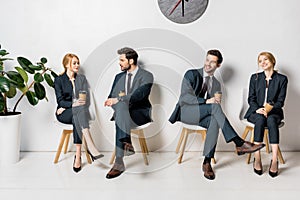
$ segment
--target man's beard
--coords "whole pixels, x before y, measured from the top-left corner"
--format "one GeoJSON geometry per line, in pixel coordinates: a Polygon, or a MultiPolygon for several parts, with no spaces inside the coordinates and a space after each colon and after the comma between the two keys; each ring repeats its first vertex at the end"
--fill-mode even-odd
{"type": "Polygon", "coordinates": [[[127,68],[123,68],[122,71],[126,71],[130,70],[131,66],[130,64],[127,68]]]}

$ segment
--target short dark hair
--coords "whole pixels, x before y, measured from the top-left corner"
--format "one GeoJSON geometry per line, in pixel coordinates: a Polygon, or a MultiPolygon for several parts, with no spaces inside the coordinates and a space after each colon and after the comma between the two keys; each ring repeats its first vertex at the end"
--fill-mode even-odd
{"type": "Polygon", "coordinates": [[[133,49],[128,47],[125,47],[120,49],[116,52],[120,55],[123,54],[125,54],[126,59],[128,60],[133,59],[134,63],[132,64],[136,65],[137,63],[138,56],[137,52],[133,49]]]}
{"type": "Polygon", "coordinates": [[[220,51],[215,49],[211,49],[213,50],[209,50],[207,53],[207,55],[213,55],[217,57],[218,57],[218,59],[217,63],[220,64],[222,63],[223,59],[222,55],[220,51]]]}

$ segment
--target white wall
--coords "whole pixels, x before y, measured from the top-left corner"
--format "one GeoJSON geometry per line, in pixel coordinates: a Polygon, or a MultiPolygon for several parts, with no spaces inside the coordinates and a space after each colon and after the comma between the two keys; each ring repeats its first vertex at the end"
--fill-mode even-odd
{"type": "MultiPolygon", "coordinates": [[[[207,10],[199,20],[190,24],[181,25],[171,22],[161,14],[156,0],[119,0],[103,1],[91,0],[87,1],[81,0],[38,0],[12,0],[8,1],[0,0],[1,9],[0,32],[0,44],[11,53],[10,56],[14,58],[21,55],[25,56],[34,61],[45,55],[49,61],[48,66],[52,67],[57,71],[62,71],[61,61],[66,52],[73,52],[79,55],[84,68],[86,62],[87,70],[104,70],[97,67],[91,68],[88,59],[97,48],[114,37],[129,31],[147,28],[162,29],[175,32],[185,36],[206,51],[211,48],[217,48],[221,50],[224,56],[224,62],[220,70],[226,91],[226,97],[224,107],[228,117],[240,135],[244,131],[238,117],[241,101],[241,94],[242,88],[247,87],[250,74],[257,70],[256,58],[259,52],[267,50],[273,53],[277,59],[277,69],[289,77],[288,94],[285,108],[286,120],[286,126],[281,129],[281,150],[300,150],[298,143],[300,127],[297,115],[300,110],[298,104],[300,93],[300,87],[296,85],[297,75],[300,71],[298,67],[298,59],[300,51],[300,25],[298,9],[300,5],[299,0],[255,0],[251,1],[229,0],[220,0],[210,1],[207,10]]],[[[36,107],[30,106],[26,101],[22,102],[19,108],[23,113],[21,149],[25,151],[47,151],[56,149],[60,135],[60,129],[53,124],[56,104],[53,90],[48,90],[49,102],[42,102],[36,107]]],[[[151,150],[174,150],[176,144],[180,126],[161,122],[162,129],[156,136],[150,138],[149,145],[151,150]]],[[[102,150],[111,150],[114,132],[113,127],[107,118],[105,122],[101,119],[100,124],[105,124],[105,132],[96,128],[93,133],[98,147],[102,150]]],[[[169,105],[162,108],[164,115],[161,119],[168,118],[175,103],[172,96],[165,95],[162,106],[169,105]]],[[[103,108],[101,100],[107,96],[107,91],[96,97],[101,116],[108,116],[112,113],[108,108],[103,108]]],[[[233,144],[226,145],[221,135],[217,150],[233,150],[233,144]]],[[[199,62],[193,61],[193,65],[203,66],[203,53],[199,51],[199,62]]],[[[199,150],[200,137],[196,137],[195,143],[191,146],[191,150],[199,150]]],[[[192,66],[173,66],[179,72],[183,72],[192,66]]],[[[100,86],[108,91],[111,86],[111,82],[107,81],[100,86]]],[[[113,65],[114,69],[110,69],[112,78],[118,70],[118,65],[113,65]]],[[[184,56],[197,54],[192,47],[184,56]]],[[[180,82],[177,77],[170,77],[166,74],[169,81],[180,82]]],[[[15,66],[16,62],[7,63],[6,68],[15,66]]],[[[102,55],[98,55],[100,60],[102,55]]]]}

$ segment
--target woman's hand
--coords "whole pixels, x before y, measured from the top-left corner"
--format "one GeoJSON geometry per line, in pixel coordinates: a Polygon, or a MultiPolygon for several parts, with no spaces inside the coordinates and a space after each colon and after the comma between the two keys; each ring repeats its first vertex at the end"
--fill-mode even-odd
{"type": "Polygon", "coordinates": [[[265,109],[266,108],[260,108],[256,110],[256,113],[264,115],[266,117],[267,117],[267,113],[265,109]]]}
{"type": "Polygon", "coordinates": [[[110,107],[118,103],[119,102],[117,98],[111,98],[107,99],[104,103],[104,106],[109,106],[110,107]]]}
{"type": "Polygon", "coordinates": [[[60,108],[56,110],[58,111],[57,112],[56,111],[57,115],[63,114],[61,113],[65,111],[65,108],[60,108]]]}

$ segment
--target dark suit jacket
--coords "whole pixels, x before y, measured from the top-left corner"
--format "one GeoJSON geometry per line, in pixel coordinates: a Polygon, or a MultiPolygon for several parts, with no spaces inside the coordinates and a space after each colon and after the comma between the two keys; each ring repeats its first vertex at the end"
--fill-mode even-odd
{"type": "MultiPolygon", "coordinates": [[[[183,106],[187,104],[190,105],[198,105],[205,104],[206,100],[203,96],[200,96],[200,92],[202,88],[203,80],[203,68],[199,68],[201,69],[196,69],[188,70],[185,74],[182,83],[181,88],[181,92],[179,100],[169,120],[171,123],[175,123],[177,121],[181,121],[181,110],[183,106]]],[[[213,78],[213,83],[211,91],[211,94],[213,94],[217,91],[221,91],[221,85],[218,80],[214,77],[213,78]]]]}
{"type": "MultiPolygon", "coordinates": [[[[131,92],[123,97],[123,101],[127,102],[129,106],[129,111],[132,119],[137,125],[141,125],[152,121],[151,116],[151,110],[152,106],[149,100],[149,97],[153,83],[153,74],[139,67],[138,71],[134,77],[132,84],[131,92]]],[[[117,98],[120,91],[125,91],[126,72],[121,72],[115,76],[111,91],[108,98],[117,98]]]]}
{"type": "MultiPolygon", "coordinates": [[[[272,109],[270,114],[273,113],[279,114],[282,119],[284,118],[282,107],[284,106],[284,102],[286,97],[287,87],[288,80],[286,76],[274,71],[273,75],[272,76],[270,81],[269,79],[269,84],[267,96],[267,103],[272,102],[274,105],[273,109],[272,109]]],[[[257,109],[262,108],[264,104],[265,99],[266,81],[265,79],[266,77],[264,73],[265,72],[261,72],[256,74],[252,74],[250,81],[249,87],[248,102],[250,107],[249,108],[246,113],[244,117],[247,118],[253,113],[255,113],[257,109]]]]}
{"type": "MultiPolygon", "coordinates": [[[[70,108],[72,107],[73,93],[73,86],[66,73],[63,73],[63,74],[55,78],[54,83],[55,92],[58,106],[56,107],[59,108],[70,108]]],[[[75,93],[77,99],[80,92],[78,91],[83,90],[87,91],[87,95],[86,106],[89,106],[90,102],[89,86],[85,76],[81,74],[77,74],[76,76],[75,74],[75,93]]]]}

